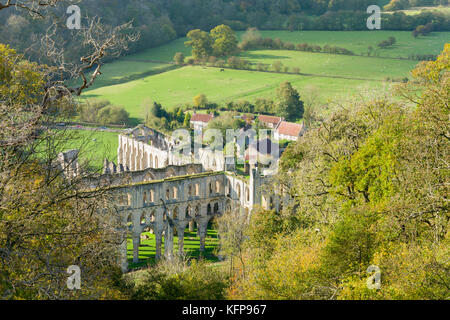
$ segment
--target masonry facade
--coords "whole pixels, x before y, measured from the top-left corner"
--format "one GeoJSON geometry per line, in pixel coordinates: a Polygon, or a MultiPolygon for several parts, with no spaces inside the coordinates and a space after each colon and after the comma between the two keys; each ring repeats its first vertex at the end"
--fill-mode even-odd
{"type": "MultiPolygon", "coordinates": [[[[120,249],[120,265],[125,272],[128,268],[127,255],[127,237],[131,236],[133,244],[133,262],[139,262],[139,249],[142,232],[149,230],[155,234],[156,244],[156,260],[164,256],[170,259],[174,254],[174,235],[178,236],[179,254],[183,252],[183,237],[185,229],[196,223],[200,240],[200,251],[204,252],[208,223],[213,217],[222,215],[228,210],[235,209],[248,216],[255,205],[263,205],[268,209],[277,207],[277,200],[274,195],[262,196],[262,185],[268,182],[271,176],[263,176],[257,166],[250,167],[249,177],[238,176],[234,171],[228,171],[223,153],[213,152],[206,149],[200,149],[198,155],[180,157],[173,152],[175,144],[171,139],[156,131],[145,127],[139,127],[119,134],[118,165],[105,160],[103,174],[85,179],[86,188],[91,189],[106,187],[122,222],[123,239],[120,249]],[[161,251],[164,237],[164,252],[161,251]]],[[[61,156],[60,162],[68,157],[61,156]]]]}

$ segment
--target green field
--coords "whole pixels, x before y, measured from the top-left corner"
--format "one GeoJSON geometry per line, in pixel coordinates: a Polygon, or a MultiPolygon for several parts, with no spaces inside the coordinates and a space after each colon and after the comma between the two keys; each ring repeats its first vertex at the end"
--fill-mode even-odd
{"type": "Polygon", "coordinates": [[[406,31],[389,31],[377,30],[375,31],[297,31],[293,32],[285,31],[261,31],[262,37],[279,38],[285,42],[317,44],[323,46],[327,44],[332,46],[334,45],[342,47],[352,51],[356,54],[367,54],[367,47],[372,46],[380,57],[396,57],[407,58],[412,54],[439,54],[443,49],[445,43],[449,42],[450,36],[450,32],[435,32],[425,37],[414,38],[410,32],[406,31]],[[386,49],[378,49],[377,44],[382,41],[387,39],[392,36],[398,41],[392,48],[386,49]]]}
{"type": "Polygon", "coordinates": [[[87,92],[84,96],[90,98],[107,99],[116,104],[125,106],[131,117],[143,119],[144,111],[142,106],[144,101],[158,101],[167,109],[171,109],[176,106],[185,103],[191,103],[194,96],[202,93],[206,95],[210,101],[221,103],[236,100],[247,100],[252,101],[259,97],[273,97],[279,84],[284,81],[289,81],[301,92],[305,86],[320,88],[320,97],[322,102],[340,96],[358,92],[362,88],[370,87],[381,88],[385,85],[378,81],[371,81],[351,80],[335,78],[309,77],[287,74],[266,73],[253,71],[229,70],[222,72],[217,68],[205,68],[196,66],[194,67],[185,67],[161,74],[148,77],[123,84],[101,88],[87,92]]]}
{"type": "MultiPolygon", "coordinates": [[[[414,38],[410,32],[406,31],[385,31],[381,30],[373,31],[296,31],[292,32],[284,30],[278,30],[274,31],[260,31],[262,37],[279,38],[284,42],[317,44],[323,46],[327,44],[343,47],[353,51],[357,54],[367,54],[367,47],[372,46],[381,57],[398,57],[407,58],[412,54],[439,54],[450,38],[450,32],[435,32],[425,37],[414,38]],[[377,49],[377,44],[391,36],[395,37],[397,42],[391,49],[377,49]]],[[[180,38],[162,46],[145,50],[139,53],[122,58],[119,60],[148,60],[164,62],[171,62],[176,52],[183,52],[186,56],[190,56],[190,49],[183,44],[188,38],[180,38]]],[[[244,32],[237,32],[240,38],[244,32]]]]}
{"type": "Polygon", "coordinates": [[[409,76],[409,72],[416,65],[418,61],[395,59],[395,57],[407,57],[411,54],[438,54],[450,36],[450,32],[434,33],[426,37],[413,38],[410,32],[386,31],[337,32],[321,31],[291,32],[287,31],[261,31],[263,37],[279,38],[287,42],[342,46],[359,54],[366,54],[369,45],[375,48],[377,43],[393,35],[398,41],[391,49],[376,49],[376,53],[381,57],[351,56],[281,50],[255,50],[241,53],[242,57],[251,61],[254,69],[259,62],[269,66],[276,60],[291,68],[298,67],[301,73],[310,75],[279,74],[253,71],[232,70],[228,69],[224,72],[212,67],[178,67],[170,63],[176,52],[183,52],[188,57],[191,49],[184,46],[185,38],[178,39],[165,45],[122,58],[106,65],[95,86],[83,94],[83,98],[109,99],[113,104],[124,106],[136,122],[144,118],[144,102],[159,101],[168,111],[181,104],[192,103],[193,97],[199,94],[205,94],[211,102],[223,103],[235,100],[246,100],[253,101],[259,97],[273,98],[280,83],[289,80],[299,91],[301,95],[311,88],[319,93],[319,102],[323,103],[369,90],[377,92],[389,88],[391,84],[380,81],[389,78],[401,79],[409,76]]]}
{"type": "Polygon", "coordinates": [[[122,59],[106,64],[102,67],[102,74],[95,82],[91,89],[123,83],[142,78],[143,77],[159,73],[173,69],[176,66],[166,63],[156,63],[137,61],[130,61],[122,59]]]}
{"type": "Polygon", "coordinates": [[[392,78],[402,78],[408,76],[409,71],[415,67],[418,62],[409,60],[398,60],[382,58],[368,57],[360,57],[319,53],[302,52],[283,50],[255,50],[245,52],[241,54],[242,57],[256,64],[260,63],[270,65],[275,61],[279,61],[290,68],[299,67],[301,73],[305,73],[321,75],[327,75],[347,77],[367,79],[375,79],[384,80],[388,75],[392,78]]]}
{"type": "Polygon", "coordinates": [[[104,159],[107,158],[111,161],[116,161],[117,157],[118,139],[118,133],[101,131],[75,130],[66,130],[64,134],[64,141],[57,147],[58,151],[67,151],[73,149],[78,149],[80,152],[79,161],[81,164],[85,164],[91,168],[97,170],[102,170],[104,159]]]}
{"type": "MultiPolygon", "coordinates": [[[[141,235],[146,235],[150,238],[146,240],[141,240],[141,244],[139,248],[139,263],[133,263],[133,251],[132,238],[129,236],[127,243],[127,257],[130,268],[136,268],[145,266],[149,264],[151,265],[155,263],[156,245],[155,236],[149,232],[145,232],[141,235]]],[[[196,231],[190,232],[186,228],[184,239],[184,251],[188,257],[199,257],[200,253],[199,249],[200,245],[200,238],[196,236],[196,231]]],[[[204,258],[212,262],[219,261],[214,252],[218,245],[218,240],[217,231],[209,229],[207,235],[205,242],[205,247],[204,258]]],[[[174,253],[178,251],[178,237],[174,235],[174,253]]],[[[161,250],[164,252],[164,236],[161,250]]]]}

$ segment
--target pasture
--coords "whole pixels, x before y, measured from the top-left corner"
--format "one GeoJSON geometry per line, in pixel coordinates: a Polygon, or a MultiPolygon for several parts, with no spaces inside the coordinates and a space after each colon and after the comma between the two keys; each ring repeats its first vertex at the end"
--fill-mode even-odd
{"type": "MultiPolygon", "coordinates": [[[[262,37],[279,38],[285,42],[291,42],[295,44],[302,43],[306,43],[323,46],[326,45],[344,47],[358,55],[367,54],[367,47],[372,46],[380,57],[408,58],[410,54],[439,54],[450,38],[450,32],[435,32],[425,37],[414,38],[410,32],[406,31],[386,31],[382,30],[370,31],[289,31],[283,30],[267,31],[260,31],[262,37]],[[378,49],[377,44],[382,41],[387,39],[392,36],[398,41],[392,48],[386,49],[378,49]]],[[[190,56],[190,48],[185,47],[184,42],[188,40],[187,38],[180,38],[167,44],[154,48],[148,49],[136,54],[121,58],[119,61],[130,60],[142,60],[164,62],[171,62],[176,52],[183,52],[186,57],[190,56]]],[[[241,31],[236,33],[240,39],[245,32],[241,31]]]]}
{"type": "Polygon", "coordinates": [[[301,95],[303,87],[314,87],[318,89],[320,101],[325,102],[343,95],[347,96],[367,88],[385,88],[385,83],[378,81],[368,81],[305,76],[289,74],[282,74],[228,69],[223,73],[217,68],[205,68],[198,66],[188,66],[168,72],[148,77],[123,84],[105,87],[87,92],[84,97],[90,98],[107,99],[114,104],[125,106],[131,117],[143,119],[144,115],[144,102],[158,101],[168,110],[185,103],[192,103],[192,98],[199,94],[205,94],[210,102],[225,103],[229,101],[244,100],[253,101],[260,97],[273,98],[280,83],[284,81],[290,81],[294,87],[298,89],[301,95]]]}
{"type": "Polygon", "coordinates": [[[263,37],[278,38],[285,42],[314,44],[322,46],[326,45],[343,47],[359,55],[367,55],[367,50],[370,45],[375,49],[375,54],[381,57],[402,58],[407,58],[413,54],[439,54],[443,49],[445,43],[449,42],[450,36],[450,32],[432,32],[429,36],[414,38],[410,32],[406,31],[389,31],[378,30],[374,31],[296,31],[292,32],[286,31],[259,31],[263,37]],[[396,38],[397,42],[393,47],[386,49],[379,49],[376,45],[380,42],[387,39],[392,36],[396,38]]]}
{"type": "Polygon", "coordinates": [[[256,50],[244,52],[239,56],[256,64],[260,63],[271,66],[274,61],[279,61],[290,68],[298,67],[301,73],[357,78],[385,80],[387,76],[394,78],[400,78],[407,77],[410,70],[414,68],[418,62],[409,60],[398,60],[381,58],[340,55],[282,50],[256,50]]]}
{"type": "MultiPolygon", "coordinates": [[[[177,106],[192,102],[193,97],[199,94],[205,94],[209,101],[221,104],[234,100],[246,100],[253,101],[259,97],[274,98],[277,86],[284,81],[290,81],[299,91],[301,95],[305,94],[305,87],[319,92],[318,102],[322,104],[343,97],[347,97],[367,90],[379,92],[389,88],[392,84],[382,81],[387,78],[404,79],[418,62],[399,58],[405,58],[412,54],[438,54],[450,36],[450,32],[434,33],[426,37],[413,38],[410,32],[388,31],[359,31],[352,32],[316,31],[260,31],[263,37],[279,38],[286,42],[337,46],[344,47],[358,54],[367,55],[367,47],[372,46],[379,57],[350,56],[282,50],[254,50],[241,53],[241,57],[251,61],[255,70],[258,63],[268,65],[270,70],[274,61],[280,61],[292,71],[296,67],[309,76],[301,75],[227,69],[225,73],[216,68],[195,66],[177,67],[171,63],[175,52],[182,52],[188,57],[191,50],[184,45],[186,38],[181,38],[159,47],[121,58],[105,65],[96,85],[84,93],[82,98],[91,98],[106,99],[117,105],[122,105],[136,121],[144,120],[145,106],[157,100],[165,109],[170,110],[177,106]],[[395,36],[397,43],[391,48],[382,50],[377,48],[377,43],[391,36],[395,36]]],[[[237,34],[242,37],[243,32],[237,34]]]]}

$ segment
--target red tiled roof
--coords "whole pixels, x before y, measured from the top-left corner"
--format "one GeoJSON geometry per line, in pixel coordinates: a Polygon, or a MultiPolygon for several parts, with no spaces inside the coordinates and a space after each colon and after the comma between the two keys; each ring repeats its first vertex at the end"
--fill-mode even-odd
{"type": "Polygon", "coordinates": [[[258,117],[259,121],[266,123],[278,124],[282,119],[282,118],[274,116],[261,115],[258,117]]]}
{"type": "Polygon", "coordinates": [[[195,114],[191,116],[191,121],[198,122],[203,122],[207,123],[214,118],[213,115],[207,114],[195,114]]]}
{"type": "Polygon", "coordinates": [[[303,128],[303,125],[301,124],[294,123],[283,121],[279,126],[277,129],[279,134],[284,135],[295,137],[298,137],[300,134],[303,128]]]}

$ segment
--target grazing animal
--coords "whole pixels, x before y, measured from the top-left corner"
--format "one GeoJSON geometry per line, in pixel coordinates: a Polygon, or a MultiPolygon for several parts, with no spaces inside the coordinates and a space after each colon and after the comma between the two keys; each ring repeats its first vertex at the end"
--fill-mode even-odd
{"type": "Polygon", "coordinates": [[[220,72],[224,72],[225,70],[224,69],[220,69],[220,72]]]}

